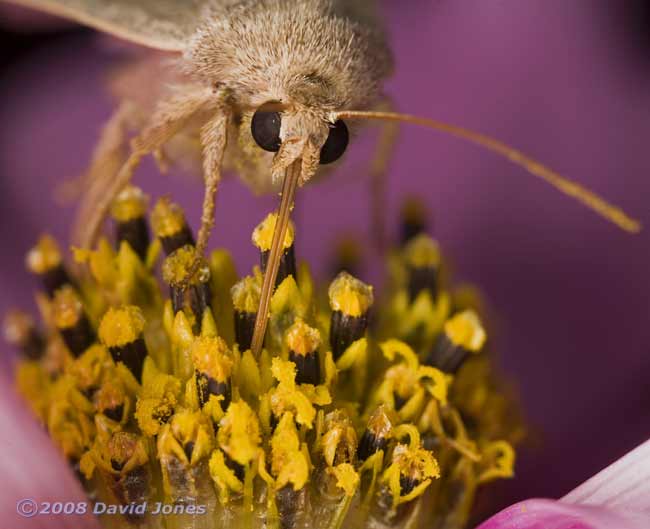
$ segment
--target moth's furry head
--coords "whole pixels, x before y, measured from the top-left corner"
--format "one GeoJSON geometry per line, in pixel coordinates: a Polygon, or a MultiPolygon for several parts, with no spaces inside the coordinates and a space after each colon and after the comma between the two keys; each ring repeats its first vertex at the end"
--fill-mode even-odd
{"type": "Polygon", "coordinates": [[[368,107],[380,93],[382,81],[389,75],[392,67],[391,55],[380,29],[348,16],[350,10],[342,0],[250,0],[241,2],[217,2],[206,11],[203,25],[195,35],[185,56],[188,72],[200,81],[231,88],[235,100],[248,106],[257,106],[269,101],[279,101],[299,107],[309,107],[312,112],[368,107]]]}

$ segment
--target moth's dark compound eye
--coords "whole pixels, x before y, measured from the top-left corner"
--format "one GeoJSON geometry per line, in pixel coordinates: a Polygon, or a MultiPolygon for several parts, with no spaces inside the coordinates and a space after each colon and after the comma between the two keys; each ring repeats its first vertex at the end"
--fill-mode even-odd
{"type": "Polygon", "coordinates": [[[280,135],[281,123],[281,117],[279,113],[275,112],[270,112],[259,110],[252,116],[251,129],[252,135],[257,144],[264,150],[272,152],[276,152],[280,149],[281,143],[280,135]]]}
{"type": "Polygon", "coordinates": [[[347,147],[349,140],[349,134],[347,126],[342,120],[338,120],[329,131],[329,135],[321,150],[320,157],[320,164],[329,164],[339,159],[344,153],[347,147]]]}

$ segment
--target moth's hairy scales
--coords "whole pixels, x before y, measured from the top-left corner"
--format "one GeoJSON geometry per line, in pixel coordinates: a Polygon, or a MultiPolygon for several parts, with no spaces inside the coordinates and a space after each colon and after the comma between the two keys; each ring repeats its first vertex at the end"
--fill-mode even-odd
{"type": "Polygon", "coordinates": [[[268,101],[288,101],[316,110],[336,110],[365,106],[379,94],[383,80],[390,74],[392,62],[383,34],[376,25],[365,25],[350,16],[349,5],[355,2],[312,0],[276,1],[262,2],[242,2],[233,7],[223,7],[221,1],[204,11],[205,18],[185,54],[187,73],[207,83],[224,84],[231,89],[235,98],[255,107],[268,101]]]}

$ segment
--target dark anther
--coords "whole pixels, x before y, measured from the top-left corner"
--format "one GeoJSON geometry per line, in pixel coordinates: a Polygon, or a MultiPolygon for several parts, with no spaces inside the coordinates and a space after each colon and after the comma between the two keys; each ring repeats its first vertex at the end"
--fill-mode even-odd
{"type": "Polygon", "coordinates": [[[146,221],[144,217],[137,217],[132,219],[120,222],[116,222],[116,238],[118,246],[123,241],[128,243],[135,252],[141,259],[145,259],[150,240],[149,229],[146,221]]]}
{"type": "Polygon", "coordinates": [[[438,289],[437,284],[437,269],[434,267],[423,267],[419,268],[410,266],[408,269],[408,289],[410,301],[413,302],[421,291],[426,290],[430,292],[432,299],[436,298],[438,289]]]}
{"type": "Polygon", "coordinates": [[[103,412],[105,416],[117,422],[121,422],[123,414],[124,406],[122,403],[112,408],[106,409],[103,412]]]}
{"type": "Polygon", "coordinates": [[[140,382],[141,380],[144,361],[147,355],[147,349],[143,338],[141,337],[133,342],[120,346],[108,347],[112,357],[115,362],[123,362],[132,373],[136,379],[140,382]]]}
{"type": "MultiPolygon", "coordinates": [[[[281,257],[276,279],[275,286],[279,286],[285,278],[291,275],[296,279],[296,266],[294,246],[293,244],[284,251],[281,257]]],[[[262,251],[260,255],[262,273],[265,272],[271,250],[262,251]]]]}
{"type": "Polygon", "coordinates": [[[235,310],[235,333],[236,341],[239,347],[239,350],[243,352],[251,348],[251,345],[256,317],[256,312],[251,312],[235,310]]]}
{"type": "Polygon", "coordinates": [[[124,466],[124,463],[118,461],[114,459],[112,459],[110,460],[111,466],[115,471],[120,472],[124,466]]]}
{"type": "Polygon", "coordinates": [[[181,247],[188,245],[195,245],[194,237],[190,229],[187,225],[183,225],[179,231],[169,236],[160,237],[160,240],[166,255],[169,255],[181,247]]]}
{"type": "Polygon", "coordinates": [[[95,334],[86,316],[81,314],[76,324],[70,327],[60,329],[60,334],[67,347],[73,355],[73,356],[78,357],[89,347],[95,342],[95,334]]]}
{"type": "Polygon", "coordinates": [[[53,297],[54,293],[60,288],[65,285],[73,285],[69,275],[63,265],[59,265],[44,272],[40,276],[43,287],[49,297],[53,297]]]}
{"type": "Polygon", "coordinates": [[[470,351],[459,345],[454,344],[445,334],[441,334],[436,341],[426,361],[427,364],[437,368],[447,373],[452,374],[456,373],[460,367],[469,355],[470,351]]]}
{"type": "Polygon", "coordinates": [[[364,336],[366,330],[368,325],[368,313],[358,316],[349,316],[340,311],[333,311],[331,317],[330,342],[335,362],[351,344],[364,336]]]}
{"type": "Polygon", "coordinates": [[[397,412],[398,411],[404,406],[409,399],[401,396],[396,392],[395,391],[393,395],[394,397],[394,408],[397,412]]]}
{"type": "Polygon", "coordinates": [[[231,387],[229,381],[220,382],[210,377],[203,373],[196,372],[197,389],[199,400],[201,406],[208,402],[210,395],[223,396],[223,400],[221,400],[221,406],[224,411],[227,408],[231,400],[231,387]]]}
{"type": "Polygon", "coordinates": [[[411,477],[400,475],[400,491],[402,496],[404,496],[411,492],[418,484],[417,480],[411,477]]]}
{"type": "Polygon", "coordinates": [[[309,384],[316,385],[320,384],[320,364],[317,351],[314,351],[305,355],[303,355],[290,351],[289,356],[289,360],[295,363],[296,367],[296,375],[295,382],[298,384],[309,384]]]}
{"type": "Polygon", "coordinates": [[[224,460],[227,467],[234,472],[235,476],[241,481],[244,482],[245,470],[242,465],[231,459],[228,455],[224,453],[224,460]]]}
{"type": "Polygon", "coordinates": [[[306,493],[304,488],[297,491],[293,490],[293,485],[289,484],[276,491],[276,502],[278,509],[280,521],[280,525],[282,529],[293,529],[298,525],[299,517],[299,513],[303,513],[306,501],[306,493]]]}
{"type": "Polygon", "coordinates": [[[191,461],[192,455],[195,445],[196,444],[192,441],[188,441],[183,447],[184,452],[187,457],[187,459],[191,461]]]}
{"type": "Polygon", "coordinates": [[[358,446],[357,455],[358,459],[362,462],[375,453],[380,450],[385,450],[389,440],[384,437],[379,437],[368,430],[366,430],[363,435],[358,446]]]}

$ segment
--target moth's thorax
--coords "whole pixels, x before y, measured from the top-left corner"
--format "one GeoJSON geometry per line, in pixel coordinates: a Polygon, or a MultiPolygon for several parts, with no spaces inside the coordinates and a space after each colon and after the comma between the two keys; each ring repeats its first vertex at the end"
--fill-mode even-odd
{"type": "Polygon", "coordinates": [[[214,7],[205,14],[205,22],[193,38],[185,54],[185,65],[189,73],[201,82],[228,87],[238,103],[254,107],[269,101],[274,101],[325,110],[368,107],[380,94],[382,82],[391,71],[391,56],[381,31],[359,18],[350,17],[350,10],[341,1],[313,0],[271,0],[265,2],[253,1],[241,2],[236,5],[214,7]]]}

